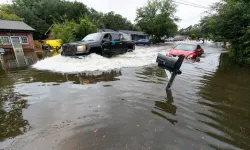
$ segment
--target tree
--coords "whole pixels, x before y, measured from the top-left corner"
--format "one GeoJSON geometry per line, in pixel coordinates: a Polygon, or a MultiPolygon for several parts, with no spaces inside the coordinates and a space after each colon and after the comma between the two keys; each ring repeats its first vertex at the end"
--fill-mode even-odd
{"type": "Polygon", "coordinates": [[[129,21],[125,18],[120,15],[121,14],[116,14],[112,11],[110,12],[109,12],[105,14],[103,14],[102,18],[102,22],[101,26],[105,28],[116,30],[132,30],[134,29],[134,25],[129,21]]]}
{"type": "Polygon", "coordinates": [[[208,28],[211,35],[214,40],[221,39],[225,42],[227,41],[231,43],[231,48],[229,49],[231,58],[232,58],[238,62],[243,64],[248,63],[250,64],[250,34],[249,30],[250,22],[250,12],[249,8],[250,2],[249,0],[225,0],[220,3],[217,3],[210,9],[215,12],[214,14],[210,14],[207,16],[208,20],[208,28]]]}
{"type": "Polygon", "coordinates": [[[174,16],[174,14],[176,11],[176,5],[170,0],[149,0],[146,6],[141,8],[137,9],[137,16],[135,21],[137,22],[137,26],[142,30],[149,34],[154,35],[155,35],[157,41],[158,40],[163,36],[165,35],[168,36],[173,35],[177,30],[177,26],[174,21],[179,19],[174,16]]]}
{"type": "Polygon", "coordinates": [[[63,43],[66,43],[74,41],[75,37],[75,33],[77,29],[77,24],[73,21],[65,21],[64,23],[60,24],[55,24],[55,25],[52,29],[52,34],[54,39],[61,39],[63,43]]]}
{"type": "Polygon", "coordinates": [[[72,42],[76,40],[80,40],[88,34],[95,32],[96,32],[97,28],[91,21],[85,18],[84,19],[80,19],[79,24],[72,20],[73,21],[65,21],[64,23],[60,24],[56,24],[52,29],[52,34],[54,39],[61,39],[63,43],[65,43],[72,42]]]}
{"type": "Polygon", "coordinates": [[[15,14],[14,15],[13,11],[11,11],[9,6],[7,5],[1,5],[0,8],[0,19],[3,20],[10,20],[23,21],[23,18],[21,18],[15,14]]]}
{"type": "Polygon", "coordinates": [[[50,26],[55,23],[59,23],[59,24],[65,21],[66,20],[73,20],[77,22],[79,21],[79,19],[89,15],[89,12],[87,6],[80,2],[72,2],[60,0],[38,0],[40,1],[34,0],[13,0],[13,4],[11,6],[14,11],[15,14],[25,19],[23,21],[38,31],[34,33],[34,38],[37,39],[41,39],[45,38],[45,33],[50,26]]]}
{"type": "Polygon", "coordinates": [[[75,35],[76,40],[80,40],[87,35],[94,32],[97,32],[97,26],[92,23],[89,19],[83,18],[85,19],[80,19],[80,23],[78,25],[77,23],[76,30],[76,37],[75,35]]]}
{"type": "Polygon", "coordinates": [[[123,29],[131,30],[135,29],[134,25],[129,21],[125,18],[118,14],[111,12],[104,14],[95,10],[92,8],[87,8],[87,6],[80,2],[75,1],[73,2],[62,0],[38,0],[40,1],[34,0],[13,0],[11,5],[11,9],[15,15],[19,16],[25,20],[23,21],[32,27],[37,30],[34,34],[34,39],[42,39],[46,38],[44,34],[47,30],[52,24],[61,24],[67,20],[72,20],[79,25],[81,18],[88,18],[92,22],[99,28],[109,28],[114,30],[118,30],[123,29]]]}

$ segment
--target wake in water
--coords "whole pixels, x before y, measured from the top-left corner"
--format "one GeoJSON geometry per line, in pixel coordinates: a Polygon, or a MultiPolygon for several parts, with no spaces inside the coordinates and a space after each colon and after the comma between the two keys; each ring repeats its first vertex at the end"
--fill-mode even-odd
{"type": "Polygon", "coordinates": [[[166,54],[166,53],[170,48],[170,46],[163,46],[159,47],[145,47],[141,48],[136,46],[136,50],[133,52],[129,52],[125,54],[116,56],[112,58],[108,58],[95,54],[91,54],[85,57],[76,58],[60,56],[60,55],[44,59],[39,61],[31,67],[40,70],[46,70],[54,72],[67,73],[76,73],[90,71],[107,71],[115,69],[119,69],[127,67],[138,67],[150,65],[156,63],[156,58],[158,54],[159,53],[166,54]]]}

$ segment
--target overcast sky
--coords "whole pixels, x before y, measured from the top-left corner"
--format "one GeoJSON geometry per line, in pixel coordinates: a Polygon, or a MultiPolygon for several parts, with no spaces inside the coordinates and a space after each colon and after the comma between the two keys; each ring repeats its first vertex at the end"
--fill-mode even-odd
{"type": "MultiPolygon", "coordinates": [[[[76,1],[82,2],[88,6],[93,8],[97,10],[97,11],[101,11],[105,13],[110,11],[114,11],[116,13],[120,14],[125,17],[133,23],[136,16],[136,9],[139,7],[145,6],[147,2],[147,0],[78,0],[76,1]]],[[[199,20],[203,13],[206,9],[198,8],[190,6],[179,4],[178,4],[176,16],[178,16],[181,20],[178,24],[179,28],[183,28],[198,23],[199,20]]],[[[207,7],[212,4],[219,1],[220,0],[176,0],[174,1],[183,3],[184,1],[188,2],[193,3],[207,7]]],[[[0,4],[5,3],[12,1],[10,0],[0,0],[0,4]]],[[[75,0],[70,0],[73,1],[75,0]]]]}

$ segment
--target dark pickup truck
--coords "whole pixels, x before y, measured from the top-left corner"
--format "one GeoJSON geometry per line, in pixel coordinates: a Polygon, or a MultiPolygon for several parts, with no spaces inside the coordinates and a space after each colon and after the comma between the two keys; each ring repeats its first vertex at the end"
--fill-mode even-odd
{"type": "Polygon", "coordinates": [[[114,55],[121,54],[125,53],[129,51],[133,51],[135,48],[135,43],[131,41],[127,41],[121,40],[121,35],[117,32],[102,32],[98,33],[94,33],[88,35],[80,41],[73,42],[71,43],[67,43],[62,45],[62,50],[61,55],[66,56],[86,55],[92,53],[96,53],[100,55],[114,55]]]}

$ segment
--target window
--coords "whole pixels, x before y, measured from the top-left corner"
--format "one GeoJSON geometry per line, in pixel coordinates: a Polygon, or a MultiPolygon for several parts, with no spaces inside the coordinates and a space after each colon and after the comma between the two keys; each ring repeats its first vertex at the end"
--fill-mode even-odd
{"type": "Polygon", "coordinates": [[[180,50],[193,51],[197,48],[196,47],[195,45],[183,44],[181,44],[177,46],[176,45],[175,49],[180,50]]]}
{"type": "Polygon", "coordinates": [[[104,39],[112,40],[111,35],[109,34],[105,34],[103,38],[104,39]]]}
{"type": "Polygon", "coordinates": [[[119,34],[113,33],[111,33],[112,37],[112,40],[119,41],[120,41],[120,37],[119,34]]]}
{"type": "Polygon", "coordinates": [[[2,36],[1,39],[3,45],[10,45],[11,44],[10,39],[8,36],[2,36]]]}
{"type": "Polygon", "coordinates": [[[29,44],[28,39],[28,38],[24,36],[25,37],[20,37],[20,40],[22,44],[29,44]]]}
{"type": "Polygon", "coordinates": [[[90,34],[83,38],[82,41],[95,41],[100,40],[100,39],[102,35],[101,33],[92,33],[94,34],[90,34]]]}

